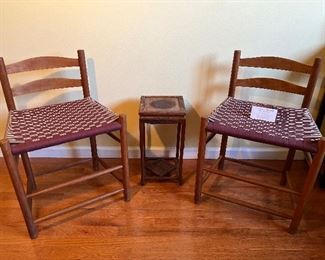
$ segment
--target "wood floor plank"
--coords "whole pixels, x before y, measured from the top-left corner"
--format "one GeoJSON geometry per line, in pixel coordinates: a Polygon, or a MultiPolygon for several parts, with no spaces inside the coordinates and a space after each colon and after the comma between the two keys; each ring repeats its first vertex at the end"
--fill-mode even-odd
{"type": "MultiPolygon", "coordinates": [[[[325,259],[325,191],[316,187],[297,234],[291,235],[285,231],[290,221],[281,218],[258,212],[225,202],[212,199],[204,196],[200,205],[193,204],[196,160],[184,160],[184,170],[185,183],[181,186],[171,182],[149,182],[144,186],[139,186],[140,176],[139,160],[130,160],[132,198],[130,202],[124,202],[123,197],[119,195],[41,224],[39,236],[36,240],[30,240],[3,160],[0,158],[0,259],[170,259],[325,259]]],[[[118,187],[120,184],[112,177],[103,177],[85,184],[67,188],[37,198],[34,204],[38,215],[46,214],[59,207],[64,207],[118,187]]],[[[281,192],[272,195],[268,189],[253,190],[250,185],[236,184],[212,175],[203,187],[210,192],[227,192],[266,204],[277,203],[287,206],[291,199],[281,192]]],[[[50,184],[56,184],[60,181],[67,180],[82,176],[88,172],[82,165],[68,170],[68,174],[58,173],[51,175],[43,175],[36,178],[39,186],[45,188],[50,184]]],[[[53,166],[75,161],[71,159],[32,159],[35,170],[42,173],[53,166]]],[[[294,164],[292,176],[294,186],[299,187],[304,176],[305,163],[299,161],[294,164]]],[[[259,179],[276,182],[279,176],[274,178],[257,170],[248,174],[259,174],[259,179]]],[[[242,173],[240,168],[234,163],[226,162],[226,168],[242,173]]],[[[282,162],[273,161],[268,163],[273,166],[281,166],[282,162]]],[[[114,165],[114,159],[105,161],[114,165]]]]}

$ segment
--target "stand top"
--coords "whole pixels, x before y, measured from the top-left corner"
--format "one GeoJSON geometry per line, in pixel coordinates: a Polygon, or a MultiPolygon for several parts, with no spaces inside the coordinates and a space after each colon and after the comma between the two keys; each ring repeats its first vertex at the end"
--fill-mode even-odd
{"type": "Polygon", "coordinates": [[[183,97],[181,96],[141,96],[140,103],[139,115],[142,116],[185,116],[186,112],[183,97]]]}

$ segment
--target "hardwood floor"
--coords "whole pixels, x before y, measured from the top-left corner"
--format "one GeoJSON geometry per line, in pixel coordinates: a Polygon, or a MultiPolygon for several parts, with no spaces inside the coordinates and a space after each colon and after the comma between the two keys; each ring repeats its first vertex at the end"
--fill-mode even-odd
{"type": "MultiPolygon", "coordinates": [[[[121,194],[114,197],[40,225],[39,238],[30,241],[3,159],[0,160],[0,259],[169,259],[325,259],[325,191],[316,187],[297,234],[291,235],[286,232],[289,221],[235,205],[205,197],[200,205],[193,204],[196,160],[184,160],[185,183],[180,188],[176,183],[164,182],[149,182],[144,186],[140,186],[139,160],[130,160],[132,198],[130,202],[124,202],[121,194]]],[[[96,181],[60,190],[49,195],[45,195],[36,200],[34,205],[36,214],[41,215],[110,189],[119,184],[111,177],[103,177],[96,181]]],[[[291,198],[281,193],[272,196],[267,189],[253,190],[250,185],[237,184],[225,189],[231,182],[211,175],[203,189],[211,191],[221,191],[259,201],[262,205],[280,202],[286,207],[291,198]]],[[[59,173],[37,176],[39,187],[46,187],[46,184],[56,182],[87,173],[85,167],[79,166],[70,170],[69,174],[59,173]]],[[[70,161],[72,159],[32,159],[34,170],[40,172],[70,161]]],[[[294,184],[299,187],[306,167],[305,162],[296,162],[293,170],[294,184]]],[[[275,179],[268,173],[261,172],[260,178],[278,182],[279,176],[275,179]]],[[[227,163],[226,167],[239,171],[240,167],[233,163],[227,163]]],[[[269,164],[281,166],[282,162],[269,161],[269,164]]],[[[115,161],[107,160],[113,165],[115,161]]]]}

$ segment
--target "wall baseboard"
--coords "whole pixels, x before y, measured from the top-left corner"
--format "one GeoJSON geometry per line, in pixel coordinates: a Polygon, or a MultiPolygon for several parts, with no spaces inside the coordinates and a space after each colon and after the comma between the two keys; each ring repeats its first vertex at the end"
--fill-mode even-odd
{"type": "MultiPolygon", "coordinates": [[[[265,159],[284,160],[286,157],[288,149],[282,148],[253,147],[231,148],[231,147],[227,149],[227,155],[234,158],[243,159],[265,159]]],[[[30,157],[51,158],[86,158],[91,156],[89,147],[83,146],[74,148],[70,148],[62,146],[57,146],[49,148],[35,151],[30,153],[30,157]]],[[[117,147],[98,147],[99,156],[105,158],[115,158],[120,157],[120,149],[117,147]]],[[[164,149],[160,147],[153,147],[147,152],[148,156],[173,156],[175,153],[175,149],[169,148],[164,149]]],[[[197,159],[197,148],[190,147],[184,149],[184,159],[197,159]]],[[[206,158],[209,159],[217,158],[219,153],[219,149],[212,148],[208,147],[206,153],[206,158]]],[[[138,147],[129,147],[129,158],[140,158],[140,152],[138,147]]],[[[300,160],[304,158],[303,152],[297,152],[295,159],[300,160]]],[[[0,153],[0,157],[2,157],[2,153],[0,153]]]]}

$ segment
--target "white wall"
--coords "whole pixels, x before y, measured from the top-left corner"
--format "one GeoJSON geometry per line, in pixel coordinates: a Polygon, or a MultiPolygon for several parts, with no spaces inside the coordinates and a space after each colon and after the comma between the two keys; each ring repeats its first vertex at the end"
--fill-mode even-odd
{"type": "MultiPolygon", "coordinates": [[[[190,1],[59,1],[0,1],[0,54],[9,63],[25,58],[41,55],[56,55],[74,57],[77,49],[85,49],[88,62],[92,95],[101,102],[128,116],[129,143],[131,147],[138,147],[138,105],[140,95],[183,95],[186,102],[188,117],[186,148],[194,151],[197,145],[198,135],[199,116],[205,114],[226,97],[232,59],[233,49],[242,49],[242,56],[277,55],[299,60],[303,62],[312,62],[315,56],[325,56],[325,1],[190,1]]],[[[22,105],[26,98],[18,102],[23,106],[60,101],[77,95],[64,96],[59,90],[45,95],[32,95],[28,100],[27,105],[22,105]]],[[[153,130],[152,145],[158,147],[171,146],[173,131],[163,128],[153,130]]],[[[0,92],[0,134],[3,135],[7,113],[2,92],[0,92]]],[[[102,138],[98,143],[102,146],[111,146],[115,144],[102,138]]],[[[247,145],[246,143],[233,142],[232,146],[247,145]]],[[[324,78],[324,69],[322,69],[320,81],[324,78]]],[[[80,147],[86,143],[80,143],[74,145],[80,147]]],[[[315,99],[313,105],[318,104],[315,99]]]]}

